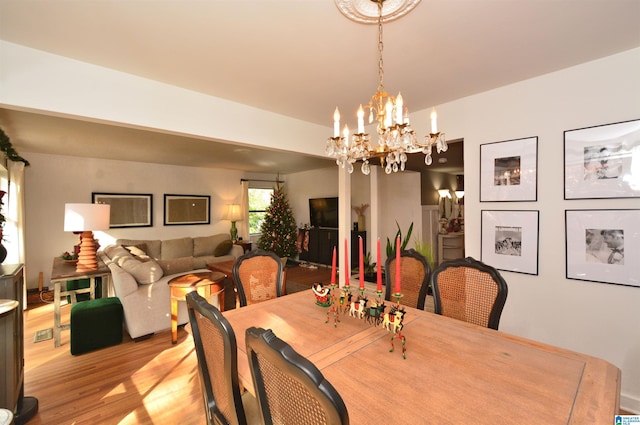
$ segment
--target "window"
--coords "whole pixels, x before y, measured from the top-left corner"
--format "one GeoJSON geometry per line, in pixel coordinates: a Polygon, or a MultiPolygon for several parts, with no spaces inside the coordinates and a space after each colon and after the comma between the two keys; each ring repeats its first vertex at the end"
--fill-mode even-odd
{"type": "Polygon", "coordinates": [[[274,191],[274,188],[249,188],[248,191],[249,217],[249,234],[259,234],[260,232],[261,225],[265,217],[266,210],[271,202],[271,197],[274,191]]]}

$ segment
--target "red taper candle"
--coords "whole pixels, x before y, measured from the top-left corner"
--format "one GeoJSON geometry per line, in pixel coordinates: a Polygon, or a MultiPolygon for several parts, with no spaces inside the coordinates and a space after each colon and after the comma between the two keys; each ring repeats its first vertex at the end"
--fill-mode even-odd
{"type": "Polygon", "coordinates": [[[334,245],[332,260],[331,282],[332,286],[336,284],[336,263],[337,257],[336,259],[337,253],[336,248],[334,245]]]}
{"type": "Polygon", "coordinates": [[[395,289],[395,293],[397,294],[401,293],[401,266],[400,268],[401,262],[401,254],[400,237],[398,237],[396,241],[396,270],[395,289]]]}
{"type": "Polygon", "coordinates": [[[377,244],[377,291],[381,292],[382,290],[382,276],[381,259],[380,244],[380,240],[378,237],[377,244]]]}
{"type": "Polygon", "coordinates": [[[360,236],[358,236],[359,240],[359,270],[360,286],[359,284],[360,289],[364,289],[364,267],[363,246],[363,238],[360,236]]]}

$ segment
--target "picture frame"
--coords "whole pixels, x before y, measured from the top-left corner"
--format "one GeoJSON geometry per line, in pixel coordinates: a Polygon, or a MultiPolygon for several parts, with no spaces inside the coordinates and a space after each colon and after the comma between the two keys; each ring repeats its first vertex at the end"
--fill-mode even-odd
{"type": "Polygon", "coordinates": [[[210,196],[206,195],[192,195],[164,194],[164,225],[187,225],[210,224],[210,196]]]}
{"type": "Polygon", "coordinates": [[[640,219],[640,210],[629,209],[603,210],[565,210],[566,260],[566,279],[572,279],[629,286],[640,287],[640,219]]]}
{"type": "Polygon", "coordinates": [[[124,228],[147,227],[153,226],[153,216],[152,212],[153,198],[153,194],[121,193],[114,193],[92,192],[92,203],[106,204],[110,204],[110,228],[124,228]]]}
{"type": "Polygon", "coordinates": [[[525,274],[538,275],[539,239],[539,210],[513,210],[507,211],[499,210],[481,210],[481,260],[497,269],[525,274]]]}
{"type": "Polygon", "coordinates": [[[581,199],[626,198],[640,197],[640,168],[632,163],[632,159],[640,154],[640,119],[564,131],[564,200],[581,199]]]}
{"type": "Polygon", "coordinates": [[[537,201],[537,168],[538,136],[497,142],[480,145],[480,202],[504,202],[527,201],[537,201]]]}

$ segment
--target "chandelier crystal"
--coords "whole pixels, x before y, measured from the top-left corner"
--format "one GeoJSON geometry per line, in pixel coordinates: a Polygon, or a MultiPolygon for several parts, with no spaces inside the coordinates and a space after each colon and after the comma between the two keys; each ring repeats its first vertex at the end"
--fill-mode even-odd
{"type": "MultiPolygon", "coordinates": [[[[379,158],[380,164],[387,174],[405,170],[407,155],[422,152],[425,156],[425,165],[432,165],[432,154],[434,146],[438,153],[447,151],[448,147],[444,134],[437,131],[437,115],[434,108],[431,113],[431,133],[425,136],[424,141],[421,142],[409,123],[408,110],[400,93],[395,97],[387,93],[384,87],[383,50],[383,8],[385,1],[391,1],[395,9],[391,11],[394,17],[401,16],[416,5],[416,1],[406,1],[398,5],[398,0],[368,0],[377,4],[378,44],[378,63],[379,83],[375,93],[367,105],[360,105],[357,112],[357,132],[350,135],[347,124],[340,133],[340,114],[337,107],[334,112],[334,135],[327,139],[325,153],[331,157],[335,157],[338,165],[347,169],[349,173],[353,172],[355,162],[362,161],[361,172],[368,176],[370,172],[370,159],[379,158]],[[368,112],[368,119],[370,124],[376,121],[378,140],[372,144],[371,136],[364,131],[364,122],[365,108],[368,112]],[[398,11],[398,7],[412,7],[404,12],[398,11]]],[[[336,0],[336,4],[346,16],[353,20],[351,8],[346,11],[342,7],[350,1],[336,0]]]]}

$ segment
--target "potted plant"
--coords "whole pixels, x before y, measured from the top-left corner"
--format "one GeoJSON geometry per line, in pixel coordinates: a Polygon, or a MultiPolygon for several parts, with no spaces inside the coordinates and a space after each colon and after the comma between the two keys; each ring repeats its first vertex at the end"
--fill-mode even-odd
{"type": "Polygon", "coordinates": [[[401,251],[405,250],[411,236],[413,227],[413,221],[408,230],[405,238],[402,237],[402,232],[400,226],[396,220],[396,223],[398,230],[392,242],[387,236],[387,243],[386,250],[387,258],[394,257],[396,253],[396,240],[399,236],[401,240],[401,251]]]}

